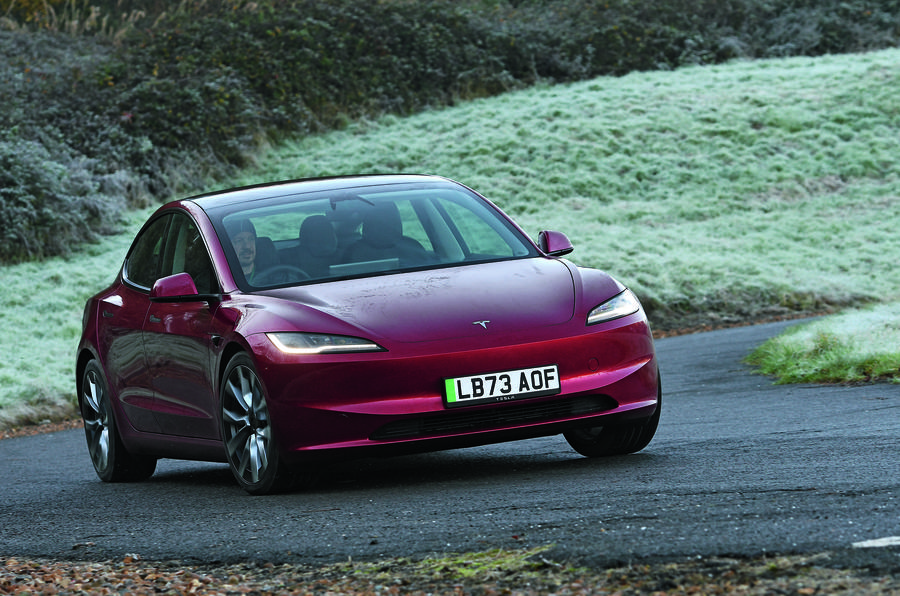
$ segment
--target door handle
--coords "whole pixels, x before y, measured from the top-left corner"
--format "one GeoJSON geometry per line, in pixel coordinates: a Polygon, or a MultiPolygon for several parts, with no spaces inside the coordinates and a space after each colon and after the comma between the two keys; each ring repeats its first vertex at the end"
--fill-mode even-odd
{"type": "Polygon", "coordinates": [[[162,319],[157,317],[156,316],[151,314],[149,317],[149,321],[152,323],[158,323],[162,322],[162,319]]]}

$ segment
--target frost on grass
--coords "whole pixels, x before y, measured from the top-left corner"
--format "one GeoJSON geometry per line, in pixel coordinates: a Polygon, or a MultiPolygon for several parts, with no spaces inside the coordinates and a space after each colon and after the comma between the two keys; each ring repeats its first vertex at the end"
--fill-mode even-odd
{"type": "Polygon", "coordinates": [[[751,354],[747,361],[760,367],[761,372],[777,376],[779,382],[857,382],[886,381],[900,383],[900,303],[890,303],[851,311],[818,320],[808,324],[789,329],[783,334],[766,342],[751,354]]]}

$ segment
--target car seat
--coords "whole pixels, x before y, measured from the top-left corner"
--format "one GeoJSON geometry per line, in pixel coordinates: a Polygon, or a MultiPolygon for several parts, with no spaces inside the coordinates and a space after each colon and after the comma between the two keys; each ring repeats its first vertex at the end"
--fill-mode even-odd
{"type": "Polygon", "coordinates": [[[363,216],[362,235],[360,240],[350,245],[344,256],[344,261],[350,263],[398,258],[401,266],[412,266],[428,263],[428,256],[423,246],[417,241],[403,235],[402,222],[398,207],[393,203],[379,203],[369,208],[363,216]]]}
{"type": "Polygon", "coordinates": [[[337,238],[333,227],[329,220],[323,215],[313,215],[305,218],[300,227],[296,264],[313,278],[326,277],[329,272],[329,266],[337,263],[338,259],[337,250],[337,238]]]}

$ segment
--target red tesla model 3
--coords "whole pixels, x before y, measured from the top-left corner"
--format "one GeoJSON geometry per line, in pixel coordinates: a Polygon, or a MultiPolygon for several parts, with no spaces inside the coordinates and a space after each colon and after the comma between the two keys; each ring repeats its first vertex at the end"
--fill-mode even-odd
{"type": "Polygon", "coordinates": [[[216,192],[173,202],[160,208],[139,231],[113,284],[87,301],[77,360],[77,388],[89,453],[98,476],[106,482],[138,480],[152,476],[159,457],[227,462],[240,486],[254,495],[284,489],[301,472],[331,459],[455,448],[562,433],[576,451],[590,457],[630,453],[643,449],[654,436],[660,416],[661,392],[653,341],[641,304],[628,289],[604,272],[577,266],[563,258],[573,247],[561,232],[542,232],[535,243],[492,203],[459,183],[432,176],[390,175],[289,181],[216,192]]]}

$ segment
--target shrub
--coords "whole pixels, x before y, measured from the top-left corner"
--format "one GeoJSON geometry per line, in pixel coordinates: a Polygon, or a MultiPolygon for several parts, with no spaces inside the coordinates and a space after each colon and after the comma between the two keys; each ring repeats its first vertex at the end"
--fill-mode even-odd
{"type": "Polygon", "coordinates": [[[0,137],[0,251],[9,261],[68,253],[74,244],[92,240],[96,232],[109,230],[117,213],[121,212],[122,205],[115,205],[113,200],[99,192],[88,171],[77,159],[58,154],[53,156],[42,143],[19,139],[14,129],[0,137]]]}

